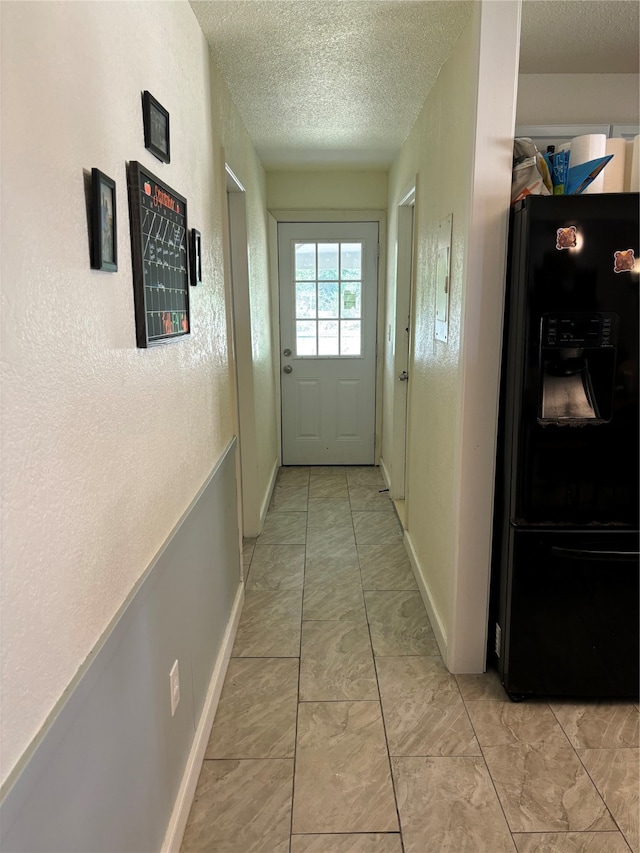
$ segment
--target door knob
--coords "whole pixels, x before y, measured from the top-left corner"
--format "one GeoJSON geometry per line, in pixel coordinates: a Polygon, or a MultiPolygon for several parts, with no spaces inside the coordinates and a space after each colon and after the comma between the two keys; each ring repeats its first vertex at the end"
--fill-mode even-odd
{"type": "Polygon", "coordinates": [[[285,365],[283,368],[283,372],[286,374],[288,374],[292,373],[293,369],[291,365],[285,365]]]}
{"type": "Polygon", "coordinates": [[[408,375],[407,371],[403,371],[398,377],[400,381],[407,381],[408,379],[408,375]]]}
{"type": "Polygon", "coordinates": [[[287,348],[283,350],[283,355],[286,357],[290,357],[292,353],[291,349],[287,348]]]}

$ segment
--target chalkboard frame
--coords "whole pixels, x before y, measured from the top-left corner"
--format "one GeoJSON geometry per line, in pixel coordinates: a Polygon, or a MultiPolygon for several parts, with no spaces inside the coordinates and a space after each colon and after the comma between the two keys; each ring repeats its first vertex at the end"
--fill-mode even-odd
{"type": "Polygon", "coordinates": [[[169,343],[191,333],[189,297],[189,260],[187,214],[187,200],[137,161],[131,161],[128,167],[128,179],[136,335],[137,347],[144,348],[169,343]],[[160,221],[171,222],[181,233],[180,252],[184,254],[180,267],[158,262],[149,257],[149,246],[151,235],[145,233],[145,213],[160,217],[160,221]],[[178,307],[148,304],[152,300],[161,299],[166,297],[178,303],[178,307]],[[172,275],[169,286],[153,284],[158,275],[163,276],[172,275]]]}

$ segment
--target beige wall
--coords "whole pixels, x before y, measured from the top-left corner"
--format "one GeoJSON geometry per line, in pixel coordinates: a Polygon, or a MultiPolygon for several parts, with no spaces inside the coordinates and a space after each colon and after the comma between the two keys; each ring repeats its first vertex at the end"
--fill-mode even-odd
{"type": "MultiPolygon", "coordinates": [[[[391,172],[389,183],[389,234],[397,232],[397,204],[417,174],[417,195],[414,227],[416,251],[409,394],[407,506],[410,511],[408,529],[437,618],[445,634],[452,618],[452,573],[455,551],[453,528],[455,521],[455,458],[459,439],[460,321],[465,265],[465,245],[470,202],[471,161],[475,104],[474,66],[477,50],[473,19],[466,27],[441,73],[391,172]],[[438,222],[452,212],[453,220],[449,340],[445,344],[434,339],[435,302],[434,275],[438,222]]],[[[395,270],[390,262],[387,275],[387,323],[395,327],[395,270]]],[[[387,462],[392,437],[391,410],[385,405],[383,429],[383,459],[387,462]]],[[[395,380],[388,347],[385,353],[386,368],[383,400],[391,402],[395,380]]]]}
{"type": "Polygon", "coordinates": [[[270,210],[324,210],[328,209],[365,210],[384,210],[387,204],[387,179],[388,175],[386,171],[319,171],[294,170],[290,171],[271,171],[267,173],[267,205],[270,210]]]}
{"type": "MultiPolygon", "coordinates": [[[[389,176],[389,254],[386,328],[395,328],[396,275],[394,238],[397,231],[397,205],[417,175],[414,295],[409,380],[408,467],[407,482],[407,539],[427,605],[447,663],[453,671],[481,671],[483,667],[489,573],[493,473],[506,230],[509,196],[519,21],[519,3],[475,3],[469,21],[437,81],[389,176]],[[444,343],[434,338],[436,259],[439,221],[453,213],[448,342],[444,343]],[[460,614],[472,614],[466,627],[460,614]]],[[[383,459],[393,478],[393,466],[388,462],[393,442],[392,422],[396,379],[393,367],[393,346],[385,346],[383,459]]]]}
{"type": "Polygon", "coordinates": [[[2,289],[2,441],[2,774],[7,776],[220,457],[235,431],[227,324],[224,233],[225,207],[222,149],[247,188],[251,295],[255,306],[252,336],[261,420],[258,479],[264,479],[276,456],[266,253],[265,178],[243,126],[214,67],[189,3],[6,3],[2,4],[2,289]],[[144,350],[136,349],[125,162],[137,159],[188,199],[189,225],[202,231],[204,284],[191,290],[192,335],[169,345],[144,350]],[[84,174],[94,166],[117,182],[119,271],[112,274],[90,270],[84,174]],[[171,113],[171,164],[162,164],[144,149],[140,95],[148,88],[171,113]]]}
{"type": "Polygon", "coordinates": [[[637,124],[640,119],[640,77],[636,74],[524,74],[519,76],[517,115],[517,124],[637,124]]]}

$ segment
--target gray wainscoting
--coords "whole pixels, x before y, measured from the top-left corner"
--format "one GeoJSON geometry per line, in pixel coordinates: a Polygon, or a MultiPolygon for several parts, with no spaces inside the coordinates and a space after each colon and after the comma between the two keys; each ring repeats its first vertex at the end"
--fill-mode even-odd
{"type": "Polygon", "coordinates": [[[146,853],[161,849],[240,581],[239,536],[237,514],[234,440],[69,688],[20,767],[0,805],[0,848],[7,853],[30,851],[46,853],[127,853],[146,853]],[[169,671],[177,658],[179,662],[181,699],[173,718],[170,712],[169,671]]]}

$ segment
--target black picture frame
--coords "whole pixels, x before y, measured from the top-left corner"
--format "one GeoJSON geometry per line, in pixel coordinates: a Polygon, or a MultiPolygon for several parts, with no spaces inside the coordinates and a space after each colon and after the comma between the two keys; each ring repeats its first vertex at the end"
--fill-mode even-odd
{"type": "Polygon", "coordinates": [[[92,168],[92,248],[91,265],[93,269],[111,272],[117,271],[117,227],[116,188],[115,181],[96,168],[92,168]]]}
{"type": "Polygon", "coordinates": [[[132,160],[128,167],[128,178],[136,340],[138,347],[145,348],[171,342],[190,333],[189,264],[187,216],[187,200],[154,175],[141,163],[132,160]]]}
{"type": "Polygon", "coordinates": [[[169,113],[146,89],[143,93],[143,117],[145,146],[156,158],[165,163],[170,163],[170,118],[169,113]]]}
{"type": "Polygon", "coordinates": [[[190,285],[197,286],[202,284],[202,259],[201,232],[195,229],[191,229],[190,238],[190,285]]]}

